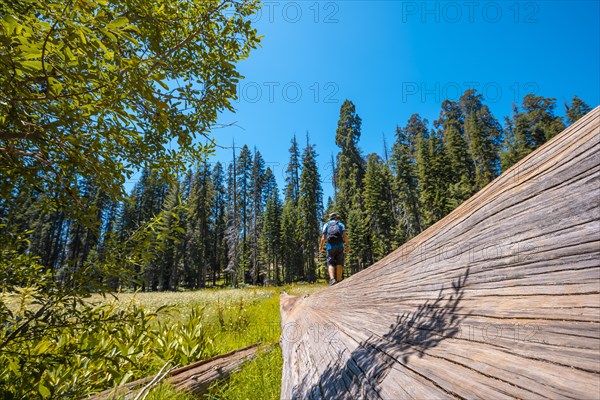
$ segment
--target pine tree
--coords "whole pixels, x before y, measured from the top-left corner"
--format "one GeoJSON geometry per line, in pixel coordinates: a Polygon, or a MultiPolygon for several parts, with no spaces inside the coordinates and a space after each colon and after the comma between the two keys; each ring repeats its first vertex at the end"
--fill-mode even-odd
{"type": "Polygon", "coordinates": [[[441,135],[433,130],[426,135],[423,132],[417,139],[417,174],[419,181],[419,200],[422,217],[422,228],[425,229],[446,215],[451,209],[450,203],[448,197],[448,191],[449,173],[448,160],[441,135]]]}
{"type": "Polygon", "coordinates": [[[336,204],[339,213],[343,216],[347,216],[352,208],[356,207],[360,207],[361,201],[360,196],[365,169],[365,163],[362,157],[358,144],[360,137],[362,120],[356,112],[355,106],[350,100],[345,100],[340,109],[340,115],[336,132],[336,145],[341,149],[337,157],[335,179],[335,184],[337,188],[336,197],[336,204]]]}
{"type": "Polygon", "coordinates": [[[212,285],[216,286],[217,275],[226,268],[227,254],[225,235],[227,225],[226,216],[227,192],[225,184],[225,175],[223,165],[218,161],[213,168],[212,179],[213,196],[212,201],[211,211],[213,229],[212,252],[212,285]]]}
{"type": "Polygon", "coordinates": [[[371,237],[371,233],[366,210],[357,207],[350,210],[346,225],[348,228],[348,239],[350,250],[348,261],[344,266],[344,272],[349,275],[356,273],[369,266],[374,262],[372,248],[371,237]]]}
{"type": "Polygon", "coordinates": [[[505,117],[504,121],[504,141],[502,149],[500,153],[501,167],[502,171],[505,171],[529,153],[526,143],[525,131],[525,119],[523,118],[517,106],[513,104],[511,117],[505,117]],[[517,123],[519,127],[517,130],[517,123]]]}
{"type": "Polygon", "coordinates": [[[449,169],[448,195],[450,206],[453,209],[471,196],[475,190],[475,178],[474,163],[470,153],[464,131],[464,118],[459,103],[448,100],[445,100],[442,104],[442,110],[439,118],[435,123],[435,127],[441,129],[444,140],[444,145],[448,157],[449,169]]]}
{"type": "Polygon", "coordinates": [[[506,119],[506,130],[504,146],[501,155],[501,162],[502,170],[506,170],[512,165],[539,147],[547,141],[562,131],[565,127],[560,117],[554,115],[555,99],[527,94],[523,100],[522,111],[513,105],[513,115],[506,119]]]}
{"type": "Polygon", "coordinates": [[[48,271],[55,273],[59,268],[61,264],[60,256],[68,243],[68,236],[64,234],[68,231],[69,221],[61,209],[51,210],[47,208],[47,198],[50,194],[37,192],[26,192],[26,187],[16,187],[10,198],[0,212],[3,216],[0,220],[0,224],[4,224],[3,229],[12,232],[21,232],[31,231],[29,238],[29,244],[26,249],[32,256],[39,257],[39,261],[48,271]]]}
{"type": "Polygon", "coordinates": [[[299,230],[300,242],[303,253],[303,262],[304,264],[303,277],[310,282],[316,281],[316,259],[318,256],[318,251],[322,214],[322,188],[316,160],[317,155],[313,145],[308,144],[308,134],[307,137],[307,144],[302,156],[302,170],[300,178],[300,187],[298,207],[299,220],[301,223],[299,230]]]}
{"type": "Polygon", "coordinates": [[[340,149],[337,158],[335,173],[335,185],[337,189],[335,199],[337,211],[345,221],[349,238],[350,252],[345,264],[345,269],[353,273],[369,265],[372,260],[370,249],[368,227],[366,217],[362,211],[364,205],[362,195],[365,171],[365,163],[358,145],[361,134],[362,120],[356,112],[355,105],[349,100],[345,100],[341,107],[336,134],[336,144],[340,149]]]}
{"type": "Polygon", "coordinates": [[[197,281],[196,274],[196,270],[200,256],[199,251],[199,240],[198,216],[199,198],[201,190],[198,180],[198,169],[190,171],[189,180],[189,192],[186,201],[186,225],[185,240],[186,250],[184,255],[182,275],[181,278],[185,287],[189,289],[196,288],[197,281]]]}
{"type": "Polygon", "coordinates": [[[591,107],[578,97],[578,96],[574,96],[570,106],[565,103],[566,118],[568,125],[571,125],[590,111],[591,111],[591,107]]]}
{"type": "MultiPolygon", "coordinates": [[[[140,179],[134,187],[130,197],[132,204],[124,208],[123,223],[124,230],[121,233],[124,239],[134,231],[140,228],[152,218],[160,213],[162,209],[167,191],[169,186],[159,177],[157,172],[144,168],[142,171],[140,179]]],[[[149,286],[151,290],[158,290],[159,282],[159,267],[155,260],[146,265],[136,265],[135,270],[135,274],[141,278],[141,287],[142,291],[146,290],[149,286]]]]}
{"type": "MultiPolygon", "coordinates": [[[[103,217],[108,198],[100,188],[89,179],[79,179],[79,197],[77,201],[82,217],[68,219],[63,227],[58,230],[65,233],[60,239],[64,254],[60,258],[60,264],[55,267],[59,270],[59,280],[66,285],[77,275],[83,273],[84,268],[97,261],[98,257],[98,246],[100,242],[100,236],[103,217]]],[[[53,248],[54,235],[56,227],[53,216],[42,211],[44,204],[38,204],[33,207],[41,212],[38,217],[30,221],[34,223],[35,229],[31,243],[31,250],[33,254],[39,254],[44,263],[52,268],[51,259],[56,252],[53,248]]],[[[59,217],[59,222],[63,225],[63,218],[54,212],[54,217],[59,217]]]]}
{"type": "Polygon", "coordinates": [[[203,288],[206,284],[206,279],[209,268],[209,264],[212,258],[211,254],[213,247],[210,242],[213,236],[211,232],[211,214],[213,198],[213,191],[211,179],[211,171],[210,166],[206,161],[202,161],[195,172],[191,192],[188,201],[189,211],[187,228],[188,232],[186,236],[189,238],[188,246],[190,259],[186,264],[189,268],[186,272],[186,280],[189,286],[197,288],[203,288]]]}
{"type": "Polygon", "coordinates": [[[184,228],[184,232],[179,239],[178,248],[179,256],[177,270],[174,275],[174,284],[188,288],[194,287],[192,268],[193,262],[191,254],[193,250],[193,229],[191,229],[192,219],[192,214],[190,205],[194,197],[193,190],[195,182],[195,178],[194,171],[190,168],[185,173],[180,182],[180,197],[182,205],[180,215],[180,226],[184,228]]]}
{"type": "Polygon", "coordinates": [[[334,191],[334,196],[337,196],[338,190],[337,183],[337,171],[335,159],[333,152],[331,155],[330,162],[328,166],[331,172],[329,175],[330,181],[326,180],[327,183],[332,183],[334,191]]]}
{"type": "Polygon", "coordinates": [[[300,155],[295,134],[291,142],[292,144],[289,150],[290,156],[289,162],[286,169],[285,182],[286,182],[285,193],[285,197],[286,201],[291,200],[295,205],[298,202],[299,190],[300,162],[300,155]]]}
{"type": "Polygon", "coordinates": [[[181,216],[182,210],[178,209],[181,203],[181,188],[179,180],[175,180],[171,185],[164,202],[163,209],[165,213],[165,225],[163,234],[165,238],[163,246],[164,251],[157,260],[159,272],[159,287],[164,291],[177,289],[179,281],[179,267],[181,259],[184,255],[180,246],[180,241],[183,237],[185,233],[185,229],[180,226],[181,216]]]}
{"type": "Polygon", "coordinates": [[[500,174],[500,162],[498,154],[500,146],[502,134],[502,128],[489,109],[487,105],[483,104],[483,97],[475,92],[474,88],[466,91],[460,99],[459,103],[464,119],[464,135],[467,142],[469,153],[472,159],[474,170],[474,183],[473,192],[479,191],[496,177],[500,174]]]}
{"type": "Polygon", "coordinates": [[[331,213],[336,212],[335,209],[336,211],[335,203],[331,196],[328,196],[324,213],[323,214],[323,221],[321,222],[327,222],[326,220],[331,213]]]}
{"type": "Polygon", "coordinates": [[[228,193],[227,220],[227,227],[225,237],[228,250],[227,257],[228,262],[225,271],[231,279],[231,283],[233,287],[238,287],[239,283],[240,241],[241,220],[239,208],[237,178],[237,161],[234,143],[233,150],[233,161],[228,167],[227,189],[228,193]]]}
{"type": "Polygon", "coordinates": [[[280,227],[282,242],[281,248],[282,256],[282,262],[284,281],[288,283],[299,279],[303,265],[302,260],[302,250],[300,246],[300,239],[298,234],[300,222],[297,207],[291,199],[287,199],[282,209],[281,228],[280,227]]]}
{"type": "Polygon", "coordinates": [[[394,244],[394,231],[396,227],[392,198],[393,194],[393,178],[391,170],[388,164],[383,161],[377,154],[373,153],[368,156],[365,178],[364,198],[366,219],[371,235],[370,243],[372,243],[371,251],[375,262],[390,253],[394,244]]]}
{"type": "Polygon", "coordinates": [[[267,168],[266,174],[269,184],[267,186],[269,193],[267,197],[265,211],[263,221],[263,225],[261,241],[265,263],[268,267],[269,273],[269,280],[273,281],[278,285],[282,284],[281,267],[281,251],[282,239],[281,234],[282,206],[276,182],[270,168],[267,168]]]}
{"type": "MultiPolygon", "coordinates": [[[[121,204],[119,201],[112,199],[108,199],[105,211],[103,214],[98,247],[97,252],[97,262],[101,263],[105,263],[110,256],[112,251],[111,244],[114,243],[119,234],[119,215],[121,204]]],[[[108,287],[115,291],[118,289],[119,283],[118,278],[112,277],[105,281],[108,287]]]]}
{"type": "Polygon", "coordinates": [[[394,235],[395,246],[398,246],[420,233],[422,224],[420,215],[416,157],[416,145],[418,136],[428,136],[427,120],[422,118],[417,114],[413,114],[404,128],[396,127],[396,139],[392,148],[391,165],[394,176],[393,188],[394,196],[394,213],[396,224],[394,235]]]}
{"type": "Polygon", "coordinates": [[[268,166],[265,171],[264,177],[263,194],[263,204],[266,206],[267,201],[272,197],[274,189],[278,189],[277,181],[272,169],[268,166]]]}
{"type": "MultiPolygon", "coordinates": [[[[87,195],[86,193],[87,207],[91,210],[85,214],[95,217],[93,221],[83,226],[83,232],[81,250],[78,259],[76,268],[78,271],[94,269],[94,265],[98,263],[99,259],[99,251],[101,244],[105,215],[108,211],[107,209],[110,203],[110,197],[97,185],[90,182],[86,184],[87,195]]],[[[100,280],[100,277],[96,276],[95,278],[100,280]]]]}
{"type": "Polygon", "coordinates": [[[113,200],[108,200],[105,211],[103,214],[102,224],[100,234],[100,242],[98,248],[98,258],[101,263],[106,257],[106,253],[109,249],[105,246],[110,238],[117,234],[118,224],[118,217],[120,202],[113,200]]]}
{"type": "Polygon", "coordinates": [[[255,151],[250,180],[251,196],[251,202],[250,243],[250,270],[252,278],[252,284],[256,285],[263,278],[260,257],[260,238],[262,227],[262,219],[264,208],[265,167],[263,159],[259,151],[255,151]]]}
{"type": "Polygon", "coordinates": [[[251,282],[251,238],[252,194],[251,179],[253,160],[252,154],[246,144],[241,149],[236,166],[236,182],[235,182],[238,198],[238,206],[240,214],[241,242],[241,251],[239,255],[239,279],[246,283],[251,282]]]}

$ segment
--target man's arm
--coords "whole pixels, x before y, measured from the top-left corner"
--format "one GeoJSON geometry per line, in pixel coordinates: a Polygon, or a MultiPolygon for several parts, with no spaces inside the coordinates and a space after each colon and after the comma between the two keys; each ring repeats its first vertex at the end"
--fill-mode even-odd
{"type": "Polygon", "coordinates": [[[320,244],[319,249],[322,253],[323,250],[324,252],[326,240],[326,235],[324,234],[323,233],[320,244]]]}
{"type": "Polygon", "coordinates": [[[350,249],[348,238],[346,232],[343,232],[343,237],[345,244],[345,249],[346,253],[349,253],[350,249]]]}

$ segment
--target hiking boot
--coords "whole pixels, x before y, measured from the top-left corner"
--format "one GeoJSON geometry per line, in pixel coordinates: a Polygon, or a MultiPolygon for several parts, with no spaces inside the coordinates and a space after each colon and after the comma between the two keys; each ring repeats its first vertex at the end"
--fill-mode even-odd
{"type": "Polygon", "coordinates": [[[329,286],[331,286],[337,283],[338,282],[334,279],[331,279],[329,282],[329,286]]]}

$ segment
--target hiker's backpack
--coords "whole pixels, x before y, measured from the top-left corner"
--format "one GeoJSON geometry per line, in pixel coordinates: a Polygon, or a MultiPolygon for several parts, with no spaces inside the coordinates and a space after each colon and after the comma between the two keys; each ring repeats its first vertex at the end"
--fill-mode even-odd
{"type": "Polygon", "coordinates": [[[338,244],[343,242],[343,234],[340,226],[337,221],[330,221],[326,229],[326,239],[328,244],[338,244]]]}

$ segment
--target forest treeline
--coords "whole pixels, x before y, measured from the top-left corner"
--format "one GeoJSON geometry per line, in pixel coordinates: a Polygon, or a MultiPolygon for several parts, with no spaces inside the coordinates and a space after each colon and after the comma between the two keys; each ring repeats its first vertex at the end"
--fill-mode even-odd
{"type": "MultiPolygon", "coordinates": [[[[565,104],[565,120],[555,114],[556,100],[530,94],[501,122],[491,112],[481,95],[474,90],[467,90],[458,101],[444,100],[438,118],[431,123],[416,113],[404,125],[396,128],[391,146],[382,141],[383,153],[363,155],[360,147],[361,119],[353,103],[347,99],[342,105],[334,140],[340,151],[332,157],[334,197],[323,201],[322,179],[317,162],[317,150],[308,137],[302,147],[296,137],[291,138],[284,186],[279,189],[273,170],[267,166],[259,150],[245,146],[232,148],[232,161],[227,164],[202,160],[180,177],[170,179],[149,168],[143,168],[140,178],[124,201],[113,200],[90,180],[80,179],[82,197],[93,211],[92,220],[83,221],[62,210],[48,207],[50,197],[58,194],[15,187],[12,198],[0,212],[0,219],[17,231],[30,231],[29,241],[22,251],[39,258],[41,266],[52,271],[58,279],[102,263],[109,257],[128,257],[126,242],[162,212],[165,216],[154,229],[160,230],[160,243],[147,249],[153,257],[140,257],[133,273],[141,290],[170,290],[220,285],[261,284],[280,284],[298,281],[313,281],[324,276],[324,260],[318,251],[320,229],[326,215],[334,210],[341,214],[348,230],[350,250],[344,273],[350,275],[372,264],[446,215],[516,162],[546,142],[589,111],[590,107],[575,95],[570,105],[565,104]]],[[[130,279],[111,278],[110,284],[115,290],[130,279]]],[[[147,240],[156,240],[156,235],[149,234],[147,240]]]]}

